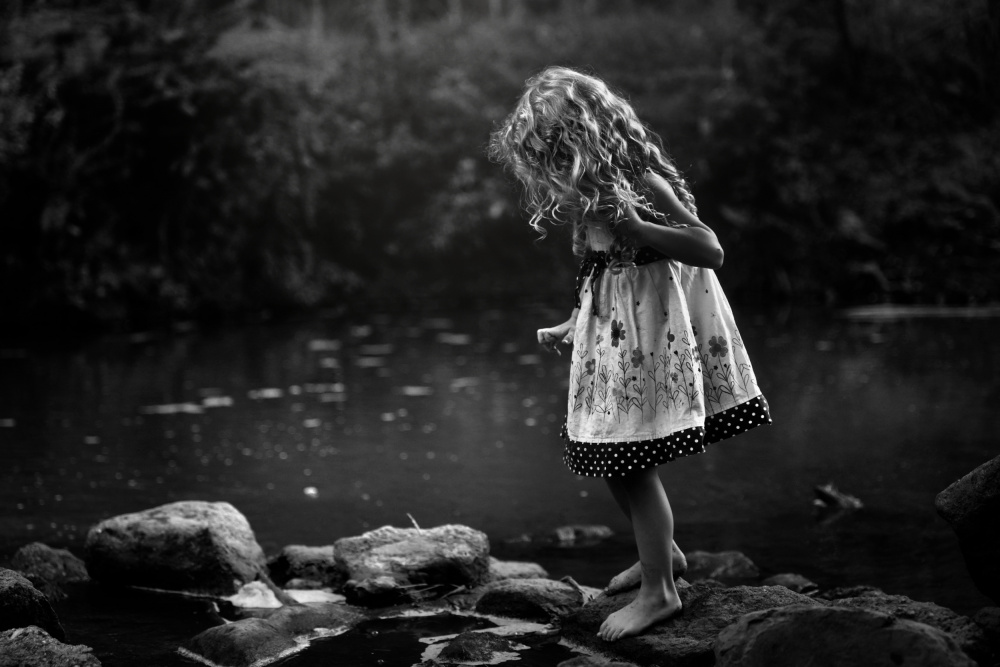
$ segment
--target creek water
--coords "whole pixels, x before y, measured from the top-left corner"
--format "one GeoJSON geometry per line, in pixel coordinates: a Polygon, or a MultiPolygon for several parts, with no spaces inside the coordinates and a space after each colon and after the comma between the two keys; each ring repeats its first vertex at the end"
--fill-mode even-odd
{"type": "MultiPolygon", "coordinates": [[[[599,586],[636,558],[628,527],[600,480],[576,477],[563,468],[558,430],[563,417],[569,358],[538,350],[534,329],[562,320],[566,314],[537,304],[477,311],[371,314],[361,317],[105,338],[67,349],[42,346],[0,349],[0,561],[28,542],[39,541],[79,553],[88,528],[103,518],[183,499],[229,501],[247,516],[266,554],[289,544],[321,545],[383,525],[463,523],[487,532],[497,557],[540,562],[554,577],[571,576],[583,585],[599,586]],[[594,546],[561,547],[544,538],[557,526],[574,523],[605,524],[617,535],[594,546]]],[[[857,320],[826,313],[737,310],[737,319],[776,423],[710,447],[708,453],[664,465],[660,472],[675,512],[677,541],[684,550],[743,550],[768,574],[797,571],[824,586],[867,584],[969,613],[990,603],[968,579],[955,536],[932,507],[939,490],[998,453],[1000,381],[995,372],[1000,318],[857,320]],[[865,502],[862,510],[830,518],[815,514],[813,488],[828,481],[865,502]]],[[[161,664],[190,664],[172,652],[175,645],[212,623],[190,604],[121,594],[113,599],[92,590],[57,607],[71,642],[92,645],[106,666],[157,653],[161,664]]],[[[363,636],[320,642],[287,664],[319,664],[363,636]]],[[[394,651],[401,665],[417,662],[419,649],[394,651]]],[[[409,641],[419,632],[408,626],[393,632],[409,641]]],[[[381,664],[371,655],[355,664],[381,664]]]]}

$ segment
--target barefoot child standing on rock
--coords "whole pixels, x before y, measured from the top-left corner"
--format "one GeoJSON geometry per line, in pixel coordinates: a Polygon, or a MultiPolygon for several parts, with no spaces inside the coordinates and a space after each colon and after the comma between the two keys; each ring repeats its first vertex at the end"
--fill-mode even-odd
{"type": "Polygon", "coordinates": [[[630,104],[599,79],[566,68],[550,67],[529,80],[513,112],[491,136],[490,156],[511,170],[523,185],[531,223],[544,237],[543,220],[574,225],[574,251],[583,258],[576,284],[577,303],[567,322],[537,331],[538,342],[551,350],[573,344],[563,460],[575,474],[604,477],[614,497],[633,526],[640,562],[613,579],[607,592],[619,592],[640,581],[637,599],[605,619],[598,636],[609,641],[635,635],[681,611],[681,602],[674,583],[673,518],[656,466],[683,456],[704,452],[706,445],[772,421],[726,299],[713,270],[721,266],[724,254],[713,231],[700,221],[688,186],[661,146],[659,137],[640,122],[630,104]]]}

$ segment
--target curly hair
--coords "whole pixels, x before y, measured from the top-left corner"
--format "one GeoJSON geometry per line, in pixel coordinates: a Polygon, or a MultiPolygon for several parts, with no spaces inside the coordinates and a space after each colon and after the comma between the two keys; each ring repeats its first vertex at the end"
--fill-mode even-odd
{"type": "Polygon", "coordinates": [[[650,190],[643,180],[647,171],[654,171],[669,182],[686,208],[696,215],[695,201],[685,180],[663,148],[659,136],[641,122],[629,102],[613,91],[601,79],[564,67],[549,67],[527,81],[523,93],[511,114],[492,132],[488,151],[490,158],[508,168],[524,186],[526,207],[530,215],[529,224],[544,237],[543,219],[558,224],[574,224],[574,251],[581,255],[584,249],[583,225],[588,219],[605,224],[612,232],[630,206],[646,218],[663,219],[649,201],[650,190]]]}

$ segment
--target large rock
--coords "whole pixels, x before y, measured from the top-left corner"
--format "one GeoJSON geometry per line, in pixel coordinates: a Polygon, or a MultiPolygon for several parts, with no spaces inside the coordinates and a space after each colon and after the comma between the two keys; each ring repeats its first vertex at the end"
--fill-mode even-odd
{"type": "Polygon", "coordinates": [[[105,520],[90,530],[85,543],[85,558],[89,572],[94,579],[108,583],[220,596],[235,594],[242,585],[266,574],[265,557],[245,517],[230,504],[222,502],[183,501],[105,520]]]}
{"type": "Polygon", "coordinates": [[[502,580],[484,586],[474,609],[479,613],[525,620],[545,622],[554,621],[579,609],[583,603],[583,596],[579,588],[563,582],[543,578],[502,580]]]}
{"type": "Polygon", "coordinates": [[[37,626],[53,637],[61,641],[65,639],[65,632],[47,598],[31,584],[29,580],[17,572],[0,568],[0,631],[31,626],[37,626]]]}
{"type": "Polygon", "coordinates": [[[563,633],[568,639],[595,651],[641,665],[669,665],[673,667],[712,666],[714,641],[719,632],[747,613],[795,604],[821,605],[810,598],[779,586],[738,586],[727,588],[713,581],[701,581],[678,589],[684,607],[681,614],[663,623],[654,626],[641,635],[607,643],[597,637],[596,632],[608,615],[630,603],[637,596],[635,591],[610,597],[602,595],[563,621],[563,633]]]}
{"type": "Polygon", "coordinates": [[[450,587],[464,586],[473,587],[485,581],[489,572],[489,541],[484,533],[462,525],[445,525],[429,529],[383,527],[356,537],[342,538],[334,544],[338,565],[356,582],[389,576],[405,585],[415,584],[450,587]]]}
{"type": "Polygon", "coordinates": [[[686,554],[687,562],[687,572],[683,575],[690,581],[694,581],[706,579],[725,580],[736,580],[755,579],[759,577],[759,570],[750,558],[738,551],[725,551],[716,553],[701,551],[693,551],[686,554]]]}
{"type": "Polygon", "coordinates": [[[293,580],[306,580],[334,588],[342,587],[347,578],[347,574],[337,563],[334,545],[320,546],[288,545],[283,548],[279,554],[267,561],[271,577],[278,585],[284,585],[293,580]]]}
{"type": "MultiPolygon", "coordinates": [[[[824,597],[830,600],[830,604],[840,607],[866,610],[888,615],[894,619],[914,621],[934,627],[951,636],[962,650],[980,664],[988,664],[993,652],[983,630],[974,620],[934,603],[915,601],[908,597],[900,595],[889,595],[877,589],[868,588],[855,595],[843,595],[838,597],[836,591],[827,592],[824,597]]],[[[848,589],[843,593],[855,592],[848,589]]]]}
{"type": "Polygon", "coordinates": [[[55,639],[42,629],[34,625],[22,628],[12,629],[0,633],[0,667],[101,667],[101,662],[93,655],[90,647],[79,645],[67,645],[55,639]]]}
{"type": "Polygon", "coordinates": [[[1000,604],[1000,554],[1000,457],[999,455],[953,483],[937,496],[935,505],[939,513],[951,526],[957,534],[962,552],[972,579],[976,586],[996,603],[1000,604]]]}
{"type": "Polygon", "coordinates": [[[54,549],[42,543],[36,542],[24,546],[15,553],[11,561],[11,567],[25,576],[32,584],[52,601],[63,599],[66,595],[62,588],[63,584],[89,581],[89,577],[84,561],[65,549],[54,549]]]}
{"type": "Polygon", "coordinates": [[[947,633],[928,625],[868,610],[810,605],[792,605],[748,614],[720,632],[715,643],[716,667],[723,667],[850,667],[975,667],[975,662],[964,653],[947,633]]]}

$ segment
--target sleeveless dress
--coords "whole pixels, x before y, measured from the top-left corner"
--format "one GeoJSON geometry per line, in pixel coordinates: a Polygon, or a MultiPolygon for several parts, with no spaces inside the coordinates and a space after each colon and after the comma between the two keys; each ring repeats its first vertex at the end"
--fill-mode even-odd
{"type": "Polygon", "coordinates": [[[768,405],[760,390],[729,305],[713,270],[678,263],[650,248],[639,249],[634,265],[623,269],[609,252],[614,239],[602,226],[586,226],[588,251],[577,279],[577,304],[580,309],[575,329],[566,420],[561,436],[566,440],[563,461],[573,473],[588,476],[618,476],[705,451],[705,446],[771,421],[768,405]]]}

